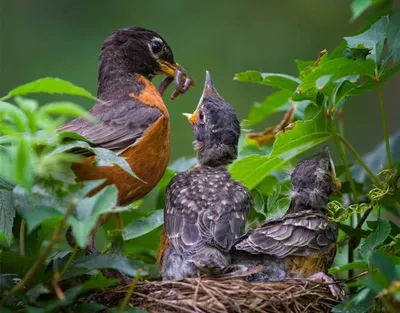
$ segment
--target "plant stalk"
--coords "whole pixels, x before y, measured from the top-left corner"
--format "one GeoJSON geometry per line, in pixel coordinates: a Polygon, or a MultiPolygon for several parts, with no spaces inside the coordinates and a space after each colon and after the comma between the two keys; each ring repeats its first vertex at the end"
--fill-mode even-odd
{"type": "Polygon", "coordinates": [[[20,237],[19,235],[20,243],[20,254],[21,256],[25,256],[25,239],[26,227],[26,223],[25,219],[23,219],[21,220],[20,231],[20,237]]]}
{"type": "Polygon", "coordinates": [[[388,165],[388,167],[391,171],[392,167],[391,153],[390,146],[389,135],[387,123],[387,119],[385,110],[385,106],[383,94],[383,91],[380,83],[379,80],[376,80],[376,83],[380,102],[380,106],[381,112],[384,135],[386,150],[388,165]]]}
{"type": "Polygon", "coordinates": [[[137,273],[132,282],[127,292],[119,309],[119,312],[124,312],[125,310],[125,308],[128,304],[132,294],[140,277],[141,269],[138,269],[137,273]]]}

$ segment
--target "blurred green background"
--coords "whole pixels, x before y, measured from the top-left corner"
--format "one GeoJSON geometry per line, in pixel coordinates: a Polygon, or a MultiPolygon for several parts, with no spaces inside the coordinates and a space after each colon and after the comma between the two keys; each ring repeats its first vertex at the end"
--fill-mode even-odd
{"type": "MultiPolygon", "coordinates": [[[[171,113],[172,131],[172,160],[182,156],[195,156],[192,147],[193,136],[189,125],[180,113],[193,111],[201,94],[206,69],[210,71],[217,89],[236,109],[240,119],[245,118],[253,102],[262,100],[274,89],[264,86],[235,82],[231,80],[235,73],[250,69],[291,74],[297,76],[294,59],[316,59],[320,51],[325,48],[331,52],[344,36],[348,36],[362,24],[362,18],[355,23],[350,23],[350,1],[289,0],[283,1],[213,1],[209,0],[195,1],[174,0],[166,1],[134,1],[22,0],[2,1],[1,8],[1,50],[0,95],[6,94],[13,87],[41,77],[52,76],[63,78],[87,89],[95,94],[97,85],[97,63],[101,42],[117,28],[132,26],[141,26],[157,31],[171,46],[177,59],[196,81],[197,86],[172,102],[168,97],[172,92],[172,88],[167,91],[165,101],[171,113]]],[[[373,91],[348,103],[345,108],[345,118],[346,136],[361,154],[368,151],[383,138],[377,92],[373,91]]],[[[385,98],[389,120],[389,129],[392,134],[398,126],[400,117],[397,99],[400,95],[399,76],[384,85],[385,98]]],[[[71,98],[76,102],[89,108],[93,102],[79,98],[71,98]]],[[[256,128],[259,130],[279,120],[280,116],[276,116],[256,128]]],[[[37,97],[43,101],[49,101],[49,97],[37,97]]],[[[52,99],[63,100],[64,96],[56,96],[52,99]]]]}

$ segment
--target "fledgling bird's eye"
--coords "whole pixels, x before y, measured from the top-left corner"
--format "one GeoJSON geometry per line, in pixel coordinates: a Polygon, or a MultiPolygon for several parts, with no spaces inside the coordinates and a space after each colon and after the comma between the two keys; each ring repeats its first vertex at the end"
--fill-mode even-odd
{"type": "Polygon", "coordinates": [[[152,53],[154,53],[156,55],[160,54],[161,51],[162,53],[163,48],[163,44],[159,38],[156,38],[151,41],[150,46],[152,53]]]}
{"type": "Polygon", "coordinates": [[[204,120],[204,116],[203,112],[200,112],[199,115],[199,121],[203,122],[204,120]]]}

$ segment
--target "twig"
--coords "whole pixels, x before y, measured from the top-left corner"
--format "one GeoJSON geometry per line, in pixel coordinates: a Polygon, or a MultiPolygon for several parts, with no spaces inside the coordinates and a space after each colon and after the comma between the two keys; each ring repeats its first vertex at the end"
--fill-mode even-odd
{"type": "Polygon", "coordinates": [[[386,147],[386,151],[388,164],[388,168],[391,170],[392,168],[392,164],[390,146],[389,136],[386,116],[384,99],[383,95],[383,91],[379,80],[374,81],[376,82],[379,98],[380,102],[380,106],[382,118],[382,122],[384,133],[385,143],[386,147]]]}
{"type": "Polygon", "coordinates": [[[20,231],[20,237],[19,235],[20,243],[20,254],[21,256],[25,256],[25,237],[26,227],[26,223],[25,219],[23,219],[21,220],[20,231]]]}
{"type": "Polygon", "coordinates": [[[0,301],[0,306],[4,306],[5,304],[12,295],[24,288],[24,287],[33,276],[39,266],[45,261],[47,256],[51,251],[53,247],[60,239],[62,230],[67,220],[72,213],[77,203],[77,200],[73,199],[68,207],[62,220],[54,232],[51,240],[49,244],[40,254],[34,263],[25,274],[22,280],[18,282],[4,298],[0,301]]]}

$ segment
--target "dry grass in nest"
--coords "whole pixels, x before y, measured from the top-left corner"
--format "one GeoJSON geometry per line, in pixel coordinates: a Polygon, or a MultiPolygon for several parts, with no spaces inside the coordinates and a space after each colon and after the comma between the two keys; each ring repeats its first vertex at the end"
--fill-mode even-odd
{"type": "MultiPolygon", "coordinates": [[[[160,282],[156,281],[146,281],[138,282],[129,302],[129,306],[146,309],[150,312],[162,313],[168,312],[233,313],[241,313],[256,312],[260,313],[305,312],[329,312],[338,302],[332,295],[327,285],[309,281],[305,279],[287,280],[276,282],[266,282],[262,283],[250,282],[230,277],[211,278],[207,277],[160,282]]],[[[107,304],[117,305],[125,296],[129,286],[125,286],[98,295],[97,300],[107,304]]]]}

